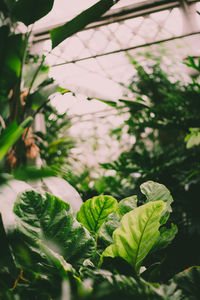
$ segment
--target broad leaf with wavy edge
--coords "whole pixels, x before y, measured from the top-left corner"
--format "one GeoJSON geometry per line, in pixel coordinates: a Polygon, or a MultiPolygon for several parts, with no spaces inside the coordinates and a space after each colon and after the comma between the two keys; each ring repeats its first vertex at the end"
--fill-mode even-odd
{"type": "Polygon", "coordinates": [[[151,252],[159,251],[160,250],[165,248],[172,242],[176,235],[178,231],[178,229],[176,225],[172,223],[170,228],[165,228],[167,227],[163,226],[160,228],[160,235],[157,240],[152,249],[151,248],[151,252]]]}
{"type": "Polygon", "coordinates": [[[200,299],[200,266],[193,266],[175,275],[170,281],[171,283],[175,283],[177,285],[177,289],[179,289],[182,291],[184,298],[181,299],[195,300],[200,299]]]}
{"type": "Polygon", "coordinates": [[[116,199],[110,196],[106,195],[100,195],[87,200],[81,207],[78,213],[77,214],[77,220],[83,224],[89,231],[93,233],[97,233],[100,227],[106,220],[109,215],[110,214],[116,211],[118,207],[118,203],[116,199]]]}
{"type": "Polygon", "coordinates": [[[166,223],[167,220],[171,211],[172,211],[171,206],[172,201],[173,203],[173,199],[168,189],[162,184],[155,182],[151,181],[147,181],[140,186],[141,191],[146,197],[146,202],[154,201],[158,201],[160,200],[166,203],[166,208],[164,212],[163,213],[161,220],[161,224],[162,224],[166,223]]]}
{"type": "Polygon", "coordinates": [[[134,196],[127,197],[121,200],[120,201],[118,205],[118,209],[117,211],[120,215],[121,216],[125,215],[125,214],[134,209],[137,208],[137,204],[138,200],[136,195],[132,195],[134,196]]]}
{"type": "Polygon", "coordinates": [[[136,273],[139,273],[140,267],[142,262],[155,243],[159,236],[159,230],[161,214],[167,205],[162,201],[157,201],[155,202],[150,202],[135,209],[124,216],[121,221],[121,226],[114,231],[113,236],[114,244],[113,244],[106,248],[102,255],[102,258],[106,256],[114,257],[119,256],[126,260],[127,262],[131,264],[134,269],[136,273]]]}
{"type": "Polygon", "coordinates": [[[119,215],[115,213],[111,213],[108,217],[106,221],[102,224],[98,233],[98,245],[100,245],[103,250],[111,244],[113,244],[113,240],[112,235],[115,230],[120,226],[120,217],[119,215]]]}
{"type": "Polygon", "coordinates": [[[94,240],[89,233],[81,224],[77,222],[74,216],[69,204],[50,194],[41,195],[33,190],[29,190],[18,195],[14,208],[14,212],[16,216],[16,222],[17,230],[20,236],[24,241],[27,247],[30,251],[26,252],[29,254],[34,253],[31,258],[41,256],[42,250],[39,244],[42,244],[61,256],[65,259],[67,263],[73,264],[74,267],[79,267],[85,259],[91,256],[94,250],[95,244],[94,240]]]}

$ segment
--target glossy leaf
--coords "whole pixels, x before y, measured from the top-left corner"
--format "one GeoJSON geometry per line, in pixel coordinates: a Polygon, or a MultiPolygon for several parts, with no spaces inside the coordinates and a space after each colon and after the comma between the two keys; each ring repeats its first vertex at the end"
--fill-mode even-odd
{"type": "Polygon", "coordinates": [[[139,273],[140,267],[142,262],[155,243],[159,236],[160,217],[166,205],[163,201],[157,201],[155,202],[150,202],[137,208],[123,216],[121,222],[121,226],[114,231],[113,236],[114,244],[111,245],[103,252],[102,257],[106,256],[115,257],[120,256],[132,265],[136,273],[139,273]]]}
{"type": "Polygon", "coordinates": [[[87,200],[81,207],[80,210],[77,214],[77,220],[83,224],[90,232],[97,233],[100,227],[106,220],[109,214],[115,212],[118,206],[118,204],[117,200],[110,196],[104,195],[100,195],[87,200]]]}
{"type": "Polygon", "coordinates": [[[46,102],[47,102],[50,96],[58,91],[58,87],[60,87],[56,84],[52,83],[52,84],[47,85],[43,87],[41,87],[30,96],[30,100],[32,105],[32,109],[36,110],[42,105],[46,102]]]}
{"type": "Polygon", "coordinates": [[[115,4],[120,0],[101,0],[86,10],[84,11],[73,19],[65,24],[59,27],[52,29],[50,33],[51,35],[52,44],[52,48],[54,48],[63,41],[77,32],[83,29],[84,27],[92,22],[96,21],[108,10],[115,4]]]}
{"type": "MultiPolygon", "coordinates": [[[[161,300],[165,299],[160,296],[155,288],[154,284],[149,283],[141,278],[134,278],[134,277],[117,274],[117,275],[109,271],[101,269],[97,270],[84,269],[83,271],[85,276],[91,278],[95,281],[95,289],[93,295],[90,299],[101,299],[99,300],[108,299],[133,299],[142,300],[146,299],[153,300],[161,300]]],[[[158,283],[156,286],[159,287],[158,283]]],[[[168,298],[171,300],[173,298],[168,298]]]]}
{"type": "Polygon", "coordinates": [[[137,202],[138,200],[136,195],[134,195],[129,197],[128,197],[121,200],[118,205],[118,213],[122,216],[129,212],[130,211],[136,208],[137,208],[137,202]]]}
{"type": "Polygon", "coordinates": [[[31,189],[31,186],[26,183],[27,182],[17,180],[13,180],[11,176],[11,178],[7,183],[1,185],[0,190],[0,211],[2,215],[2,220],[7,234],[8,230],[8,229],[12,228],[13,229],[15,225],[15,216],[13,212],[14,203],[17,197],[17,194],[27,189],[31,189]]]}
{"type": "Polygon", "coordinates": [[[100,228],[98,235],[98,245],[99,243],[103,246],[102,248],[104,249],[108,246],[113,243],[113,240],[112,235],[115,230],[120,226],[120,217],[118,214],[114,213],[113,213],[108,216],[106,221],[104,222],[100,228]]]}
{"type": "Polygon", "coordinates": [[[57,177],[53,176],[55,177],[48,177],[43,179],[42,182],[44,190],[56,196],[64,201],[69,204],[75,213],[77,213],[79,210],[83,202],[79,194],[73,186],[68,183],[65,179],[57,177]]]}
{"type": "Polygon", "coordinates": [[[49,263],[56,268],[59,272],[63,279],[66,278],[68,278],[68,273],[72,271],[73,269],[71,265],[66,262],[62,256],[55,252],[43,243],[38,242],[40,248],[44,253],[49,263]]]}
{"type": "Polygon", "coordinates": [[[41,18],[51,11],[51,10],[53,6],[54,0],[45,0],[41,1],[37,0],[17,0],[19,1],[13,0],[4,0],[7,5],[12,17],[13,17],[15,21],[20,21],[24,23],[27,26],[33,23],[41,18]]]}
{"type": "Polygon", "coordinates": [[[168,189],[163,185],[159,183],[151,181],[147,181],[140,186],[141,191],[146,197],[146,202],[154,201],[158,201],[160,200],[166,203],[166,208],[164,212],[161,220],[161,224],[164,224],[167,220],[169,216],[169,214],[172,210],[171,208],[171,204],[173,201],[173,199],[168,189]]]}
{"type": "Polygon", "coordinates": [[[69,204],[66,203],[58,198],[47,193],[44,196],[32,190],[19,194],[14,207],[14,212],[16,215],[16,223],[17,229],[29,249],[32,253],[31,254],[32,258],[38,255],[42,256],[40,244],[43,244],[51,250],[64,258],[66,262],[73,264],[74,268],[80,266],[82,262],[92,254],[94,249],[94,241],[86,229],[79,224],[74,217],[74,216],[69,204]]]}
{"type": "Polygon", "coordinates": [[[22,134],[25,128],[32,122],[32,118],[30,117],[18,126],[16,122],[15,121],[10,125],[8,126],[0,138],[0,159],[1,161],[9,150],[12,145],[17,141],[22,134]]]}
{"type": "Polygon", "coordinates": [[[171,224],[171,228],[161,227],[160,230],[160,236],[158,238],[151,251],[153,252],[166,248],[174,239],[178,231],[177,225],[171,224]]]}
{"type": "Polygon", "coordinates": [[[184,296],[183,300],[184,299],[195,300],[200,299],[200,288],[199,290],[200,282],[200,266],[193,266],[175,275],[171,281],[171,282],[176,283],[177,287],[178,290],[179,288],[182,292],[184,296]]]}

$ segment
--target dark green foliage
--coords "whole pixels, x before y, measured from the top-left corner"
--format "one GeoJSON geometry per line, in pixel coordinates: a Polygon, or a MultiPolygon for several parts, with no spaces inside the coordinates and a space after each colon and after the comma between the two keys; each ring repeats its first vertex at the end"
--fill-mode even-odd
{"type": "Polygon", "coordinates": [[[75,146],[75,142],[72,137],[70,137],[68,132],[71,125],[70,119],[67,117],[66,113],[62,114],[59,114],[56,109],[49,105],[45,105],[43,112],[45,119],[45,132],[34,132],[38,136],[37,143],[40,149],[40,154],[41,158],[45,161],[47,165],[56,165],[60,166],[64,164],[70,164],[71,149],[75,146]]]}
{"type": "Polygon", "coordinates": [[[27,26],[33,23],[38,20],[44,16],[48,13],[49,13],[52,8],[54,1],[55,0],[45,0],[41,2],[42,1],[36,0],[28,0],[30,1],[22,0],[17,0],[19,1],[11,0],[4,0],[8,8],[10,16],[14,21],[20,21],[24,23],[27,26]]]}
{"type": "Polygon", "coordinates": [[[18,198],[15,204],[14,211],[18,218],[16,219],[17,225],[17,230],[22,233],[22,240],[31,244],[32,246],[31,250],[36,254],[41,251],[40,244],[43,244],[48,247],[53,251],[63,256],[66,261],[77,267],[87,258],[90,256],[94,248],[94,244],[93,240],[85,229],[76,221],[70,208],[70,205],[64,202],[59,199],[48,194],[44,196],[33,191],[28,191],[18,196],[18,198]]]}
{"type": "MultiPolygon", "coordinates": [[[[8,201],[8,209],[3,211],[3,222],[0,220],[1,256],[5,258],[0,259],[1,268],[0,273],[1,283],[0,297],[5,300],[16,299],[53,299],[86,300],[122,299],[142,299],[157,300],[189,299],[193,300],[198,298],[199,266],[175,276],[169,283],[163,284],[158,275],[160,263],[150,266],[143,260],[152,243],[156,244],[156,237],[159,233],[155,234],[155,225],[158,229],[162,210],[167,206],[165,201],[159,200],[162,191],[169,197],[169,191],[163,186],[154,182],[146,182],[141,188],[148,187],[147,204],[136,208],[137,197],[131,197],[118,203],[108,196],[99,197],[109,202],[109,211],[103,211],[100,201],[95,197],[92,203],[94,211],[100,207],[103,213],[99,220],[101,220],[100,229],[94,234],[95,240],[88,232],[75,218],[69,204],[48,193],[41,194],[32,190],[28,190],[19,194],[15,202],[13,212],[15,216],[15,222],[7,222],[7,217],[9,221],[13,205],[12,201],[8,201]],[[151,220],[144,229],[145,233],[140,237],[143,241],[140,245],[140,259],[137,263],[147,267],[146,271],[136,275],[133,266],[133,262],[129,259],[135,252],[136,243],[132,244],[131,240],[136,238],[146,220],[146,214],[151,220]],[[114,258],[104,257],[102,268],[97,267],[102,260],[101,254],[103,250],[107,251],[109,245],[113,245],[113,240],[119,251],[124,247],[128,250],[125,260],[119,257],[114,258]],[[120,231],[126,239],[118,241],[115,238],[120,231]],[[153,215],[149,211],[155,207],[153,215]]],[[[164,247],[171,241],[161,225],[160,231],[163,243],[158,243],[160,247],[164,247]]],[[[92,199],[87,202],[82,207],[88,205],[92,199]]]]}
{"type": "MultiPolygon", "coordinates": [[[[139,186],[143,181],[150,180],[158,181],[165,185],[171,192],[174,199],[173,210],[170,220],[178,225],[179,231],[174,243],[167,249],[167,257],[163,271],[165,273],[164,278],[191,265],[200,263],[199,257],[200,247],[198,241],[200,237],[200,224],[198,214],[200,208],[199,201],[200,173],[200,158],[198,145],[188,149],[186,148],[185,137],[188,133],[189,128],[198,128],[200,123],[200,87],[197,78],[188,83],[181,82],[176,80],[161,69],[158,63],[147,67],[143,67],[134,62],[137,72],[132,81],[128,87],[135,97],[139,97],[140,101],[148,104],[149,108],[141,108],[137,107],[132,103],[127,102],[126,105],[129,109],[130,113],[130,117],[126,122],[129,127],[129,134],[134,135],[136,140],[131,150],[122,153],[116,161],[102,165],[108,170],[116,170],[116,176],[112,178],[113,183],[116,178],[126,178],[126,184],[128,185],[127,194],[128,196],[131,189],[138,191],[139,202],[143,203],[144,199],[139,190],[139,186]]],[[[199,71],[199,66],[190,58],[189,66],[199,71]]],[[[109,185],[105,189],[105,193],[109,189],[109,185]]],[[[118,186],[118,180],[114,183],[118,186]]]]}
{"type": "Polygon", "coordinates": [[[69,37],[75,33],[83,29],[88,24],[97,20],[108,10],[116,3],[120,0],[114,0],[116,1],[110,0],[101,0],[83,12],[73,19],[67,23],[59,27],[53,29],[51,32],[52,47],[54,48],[55,47],[65,39],[69,37]]]}

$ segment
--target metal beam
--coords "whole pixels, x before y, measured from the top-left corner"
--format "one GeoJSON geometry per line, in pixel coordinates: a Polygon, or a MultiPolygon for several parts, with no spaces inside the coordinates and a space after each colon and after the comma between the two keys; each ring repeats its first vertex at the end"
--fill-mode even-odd
{"type": "MultiPolygon", "coordinates": [[[[110,10],[105,14],[97,21],[92,23],[83,29],[84,30],[90,29],[117,22],[132,18],[142,16],[151,13],[161,11],[163,10],[181,6],[181,0],[170,0],[172,1],[166,0],[148,0],[150,1],[145,1],[131,5],[116,9],[112,9],[110,10]]],[[[63,25],[65,23],[59,23],[52,26],[52,25],[42,29],[35,31],[33,31],[33,43],[36,43],[49,39],[49,33],[52,28],[63,25]]],[[[189,0],[187,1],[191,4],[195,2],[200,2],[196,0],[189,0]]]]}

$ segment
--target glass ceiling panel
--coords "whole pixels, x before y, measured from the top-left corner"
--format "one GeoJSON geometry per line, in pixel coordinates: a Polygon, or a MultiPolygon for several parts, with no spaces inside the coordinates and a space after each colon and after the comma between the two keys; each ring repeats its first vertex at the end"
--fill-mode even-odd
{"type": "MultiPolygon", "coordinates": [[[[105,81],[99,77],[111,80],[115,83],[124,82],[128,82],[134,71],[127,56],[128,52],[142,62],[148,55],[152,55],[160,52],[160,56],[166,56],[166,60],[170,61],[167,56],[172,55],[179,66],[182,65],[182,60],[188,55],[199,55],[200,43],[199,35],[195,35],[179,39],[172,40],[160,46],[156,45],[146,48],[145,45],[155,43],[169,39],[170,40],[191,32],[200,30],[200,19],[196,12],[199,8],[199,0],[198,3],[192,4],[190,18],[187,19],[179,7],[171,7],[160,11],[156,10],[139,16],[126,19],[109,24],[84,30],[66,40],[53,50],[47,57],[47,63],[52,66],[51,71],[53,76],[65,87],[70,89],[77,86],[76,91],[84,90],[89,97],[94,96],[101,97],[105,99],[110,97],[116,99],[121,96],[122,90],[116,85],[112,85],[111,82],[105,81]],[[195,25],[189,19],[194,15],[195,25]],[[91,84],[93,78],[95,84],[91,84]],[[106,87],[102,91],[102,86],[106,87]]],[[[55,10],[47,16],[51,22],[46,20],[46,24],[61,21],[64,16],[66,22],[66,14],[70,15],[76,14],[94,3],[94,1],[87,0],[84,1],[80,0],[66,1],[66,10],[62,9],[64,1],[60,0],[56,0],[55,10]],[[81,3],[81,6],[74,4],[81,3]],[[59,16],[56,16],[56,9],[59,16]]],[[[46,53],[50,50],[51,42],[48,40],[35,43],[33,48],[36,53],[46,53]]],[[[114,8],[127,5],[149,1],[143,1],[121,0],[114,8]]]]}

